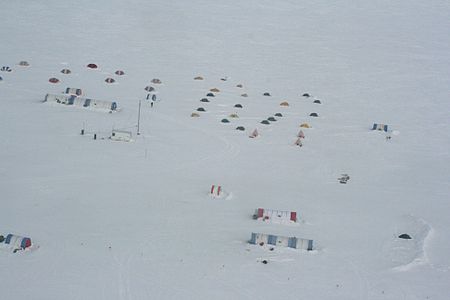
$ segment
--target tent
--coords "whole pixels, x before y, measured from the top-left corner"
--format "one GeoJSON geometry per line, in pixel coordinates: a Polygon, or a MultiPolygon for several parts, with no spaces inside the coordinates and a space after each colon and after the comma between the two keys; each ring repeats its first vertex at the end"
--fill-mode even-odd
{"type": "Polygon", "coordinates": [[[205,96],[210,97],[214,97],[216,96],[212,93],[209,93],[205,96]]]}
{"type": "Polygon", "coordinates": [[[295,145],[299,146],[300,147],[304,146],[303,145],[301,141],[301,139],[302,138],[298,137],[295,143],[295,145]]]}
{"type": "Polygon", "coordinates": [[[117,70],[116,72],[115,70],[115,74],[121,76],[121,75],[125,75],[125,72],[121,70],[117,70]]]}
{"type": "Polygon", "coordinates": [[[312,114],[311,112],[309,116],[314,117],[318,117],[318,114],[314,112],[312,114]]]}
{"type": "Polygon", "coordinates": [[[272,95],[268,92],[266,92],[262,95],[266,96],[270,96],[272,95]]]}
{"type": "Polygon", "coordinates": [[[264,120],[259,123],[266,125],[269,125],[271,123],[267,120],[264,120]]]}
{"type": "Polygon", "coordinates": [[[206,111],[203,107],[199,107],[198,109],[197,107],[197,111],[201,112],[205,112],[206,111]]]}
{"type": "Polygon", "coordinates": [[[160,79],[155,78],[151,80],[152,83],[157,84],[161,84],[162,83],[160,79]]]}
{"type": "Polygon", "coordinates": [[[194,113],[191,114],[191,117],[200,117],[200,115],[199,114],[194,112],[194,113]]]}
{"type": "Polygon", "coordinates": [[[58,83],[59,83],[59,79],[52,77],[54,78],[50,78],[49,81],[51,83],[55,83],[53,84],[58,83]]]}
{"type": "Polygon", "coordinates": [[[310,97],[312,96],[308,93],[305,93],[301,96],[306,97],[310,97]]]}
{"type": "Polygon", "coordinates": [[[243,85],[241,84],[237,84],[236,87],[241,88],[243,88],[243,85]]]}
{"type": "Polygon", "coordinates": [[[235,128],[237,129],[235,130],[244,131],[245,129],[245,127],[241,126],[239,126],[235,128]]]}
{"type": "Polygon", "coordinates": [[[216,93],[220,92],[220,90],[216,88],[212,88],[211,90],[210,88],[210,91],[216,93]]]}
{"type": "Polygon", "coordinates": [[[249,137],[251,138],[255,138],[259,136],[259,134],[257,130],[258,129],[254,129],[254,130],[250,135],[249,137]]]}
{"type": "Polygon", "coordinates": [[[231,118],[239,118],[239,116],[235,113],[233,113],[228,116],[231,118]]]}
{"type": "Polygon", "coordinates": [[[280,106],[285,106],[285,107],[289,106],[289,103],[286,101],[284,101],[280,103],[280,106]]]}
{"type": "Polygon", "coordinates": [[[299,126],[302,128],[311,128],[311,126],[307,123],[303,123],[299,126]]]}
{"type": "Polygon", "coordinates": [[[269,234],[257,233],[252,233],[251,238],[249,242],[251,244],[258,245],[262,246],[266,244],[278,246],[288,247],[290,248],[301,249],[309,251],[313,250],[313,240],[305,239],[294,237],[290,237],[274,235],[269,234]]]}
{"type": "Polygon", "coordinates": [[[305,137],[304,133],[301,129],[297,135],[297,137],[301,138],[305,138],[305,137]]]}
{"type": "Polygon", "coordinates": [[[4,80],[3,79],[0,75],[0,81],[4,80]]]}
{"type": "Polygon", "coordinates": [[[150,86],[146,86],[145,89],[146,91],[151,92],[155,90],[154,87],[150,86]]]}
{"type": "Polygon", "coordinates": [[[284,116],[280,113],[275,113],[274,117],[275,116],[277,117],[281,117],[284,116]]]}
{"type": "Polygon", "coordinates": [[[244,93],[245,94],[241,94],[242,97],[248,97],[248,94],[244,93]]]}
{"type": "Polygon", "coordinates": [[[274,122],[274,121],[278,121],[273,117],[270,117],[266,120],[274,122]]]}
{"type": "Polygon", "coordinates": [[[132,134],[130,131],[116,130],[112,130],[112,132],[110,138],[111,140],[116,141],[121,141],[130,142],[132,139],[132,134]]]}
{"type": "Polygon", "coordinates": [[[87,66],[87,68],[93,69],[97,69],[99,67],[97,65],[93,63],[89,63],[87,66]]]}
{"type": "Polygon", "coordinates": [[[71,74],[71,70],[69,69],[62,69],[60,72],[63,74],[71,74]]]}
{"type": "Polygon", "coordinates": [[[115,79],[108,77],[110,78],[106,78],[105,81],[107,83],[114,83],[115,81],[115,79]]]}
{"type": "Polygon", "coordinates": [[[321,104],[321,101],[317,99],[312,102],[316,104],[321,104]]]}
{"type": "Polygon", "coordinates": [[[2,66],[0,69],[0,71],[7,72],[11,72],[12,70],[10,67],[6,66],[2,66]]]}
{"type": "Polygon", "coordinates": [[[62,104],[81,107],[101,110],[108,111],[112,112],[117,110],[117,102],[91,99],[80,97],[75,96],[77,95],[63,94],[47,94],[45,97],[45,102],[62,104]]]}
{"type": "Polygon", "coordinates": [[[235,104],[234,107],[237,108],[242,108],[244,107],[240,104],[235,104]]]}
{"type": "Polygon", "coordinates": [[[199,101],[204,102],[210,102],[207,98],[203,98],[199,101]]]}
{"type": "Polygon", "coordinates": [[[231,122],[227,119],[225,118],[220,121],[223,123],[229,123],[231,122]]]}
{"type": "Polygon", "coordinates": [[[82,96],[83,93],[81,89],[77,88],[73,88],[67,87],[69,88],[66,88],[65,92],[66,94],[70,94],[78,96],[82,96]]]}
{"type": "Polygon", "coordinates": [[[193,79],[195,80],[203,80],[205,79],[201,76],[198,76],[193,79]]]}
{"type": "Polygon", "coordinates": [[[27,237],[24,237],[12,234],[8,234],[5,239],[4,242],[7,246],[8,245],[16,251],[17,250],[22,250],[31,247],[32,245],[31,239],[27,237]]]}
{"type": "Polygon", "coordinates": [[[383,131],[387,132],[388,130],[388,125],[382,124],[380,124],[374,123],[372,129],[373,130],[383,131]]]}
{"type": "Polygon", "coordinates": [[[30,64],[26,61],[20,61],[19,64],[19,66],[29,66],[30,64]]]}
{"type": "Polygon", "coordinates": [[[288,223],[297,222],[297,212],[293,211],[288,211],[269,209],[260,208],[256,209],[254,216],[253,214],[254,219],[263,221],[267,222],[278,223],[288,223]]]}

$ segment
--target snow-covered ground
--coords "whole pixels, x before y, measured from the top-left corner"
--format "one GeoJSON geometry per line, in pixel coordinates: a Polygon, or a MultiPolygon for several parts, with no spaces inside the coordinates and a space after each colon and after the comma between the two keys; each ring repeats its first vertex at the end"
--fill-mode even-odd
{"type": "Polygon", "coordinates": [[[32,238],[34,249],[13,254],[10,249],[0,248],[0,299],[279,299],[448,299],[450,287],[450,217],[450,140],[448,129],[450,125],[449,82],[450,78],[449,1],[294,1],[120,0],[40,1],[1,1],[0,66],[9,66],[13,72],[0,72],[0,149],[1,235],[12,233],[32,238]],[[113,114],[42,102],[47,93],[61,93],[67,87],[82,88],[89,98],[117,101],[121,110],[113,114]],[[314,239],[314,251],[248,245],[251,231],[314,239]],[[298,225],[269,224],[251,219],[257,207],[297,211],[301,219],[298,225]],[[112,128],[133,131],[133,143],[114,142],[107,139],[112,128]],[[294,146],[300,123],[310,123],[302,147],[294,146]],[[213,199],[208,196],[211,184],[221,185],[229,196],[213,199]],[[157,100],[153,108],[145,98],[147,84],[156,88],[157,100]],[[389,134],[370,130],[373,123],[387,123],[394,132],[389,134]],[[208,103],[199,102],[212,87],[222,90],[208,103]],[[268,126],[259,122],[277,113],[284,114],[268,126]],[[139,100],[142,100],[140,127],[141,135],[136,135],[139,100]],[[347,184],[340,184],[337,179],[344,173],[351,175],[347,184]],[[240,115],[226,124],[219,122],[233,113],[240,115]],[[189,116],[200,107],[206,108],[197,119],[189,116]],[[254,140],[247,137],[256,127],[261,135],[254,140]],[[397,239],[401,233],[411,234],[412,240],[397,239]],[[113,85],[103,82],[108,76],[118,80],[113,85]],[[85,68],[88,63],[97,63],[99,70],[85,68]],[[48,83],[50,77],[58,77],[60,84],[48,83]],[[113,74],[118,69],[126,71],[124,77],[113,74]],[[160,78],[163,84],[151,84],[152,78],[160,78]],[[72,74],[60,74],[63,68],[71,69],[72,74]],[[16,65],[26,59],[30,67],[16,65]],[[287,100],[289,107],[278,105],[287,100]],[[79,135],[84,126],[87,135],[79,135]],[[243,125],[246,131],[234,130],[243,125]],[[316,111],[318,118],[308,116],[316,111]]]}

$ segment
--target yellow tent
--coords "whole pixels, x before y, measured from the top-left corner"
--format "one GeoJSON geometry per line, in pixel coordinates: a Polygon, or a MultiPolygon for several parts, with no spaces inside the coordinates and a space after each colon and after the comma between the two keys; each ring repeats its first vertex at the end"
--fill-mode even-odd
{"type": "Polygon", "coordinates": [[[286,101],[284,101],[280,103],[280,106],[289,106],[289,103],[286,101]]]}
{"type": "Polygon", "coordinates": [[[304,123],[300,125],[300,127],[305,128],[311,128],[311,127],[308,123],[304,123]]]}
{"type": "Polygon", "coordinates": [[[217,93],[221,91],[220,90],[216,88],[209,89],[211,90],[209,91],[213,92],[217,93]]]}
{"type": "Polygon", "coordinates": [[[193,113],[192,112],[191,117],[199,117],[201,116],[197,113],[193,113]]]}
{"type": "Polygon", "coordinates": [[[201,76],[198,76],[193,79],[195,80],[203,80],[205,79],[201,76]]]}

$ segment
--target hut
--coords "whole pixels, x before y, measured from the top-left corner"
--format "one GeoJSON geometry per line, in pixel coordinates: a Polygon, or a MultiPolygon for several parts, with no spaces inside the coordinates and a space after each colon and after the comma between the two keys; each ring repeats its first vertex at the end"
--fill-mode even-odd
{"type": "Polygon", "coordinates": [[[305,250],[309,251],[313,250],[313,240],[305,239],[294,237],[290,237],[274,235],[269,234],[257,233],[252,233],[249,242],[251,244],[263,246],[267,244],[272,245],[292,248],[305,250]]]}
{"type": "Polygon", "coordinates": [[[117,102],[91,99],[80,97],[75,96],[77,95],[63,94],[47,94],[44,100],[45,102],[62,104],[65,105],[76,106],[80,107],[106,111],[112,112],[117,110],[117,102]]]}
{"type": "Polygon", "coordinates": [[[19,250],[23,250],[32,246],[32,242],[30,238],[16,235],[12,234],[8,234],[4,240],[4,244],[7,245],[12,248],[15,252],[19,250]]]}

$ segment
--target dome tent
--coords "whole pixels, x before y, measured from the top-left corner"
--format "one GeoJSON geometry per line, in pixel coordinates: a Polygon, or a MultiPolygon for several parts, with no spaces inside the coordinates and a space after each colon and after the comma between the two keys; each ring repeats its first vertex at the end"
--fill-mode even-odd
{"type": "Polygon", "coordinates": [[[209,90],[212,92],[217,93],[221,92],[220,91],[220,90],[216,88],[213,88],[209,90]]]}
{"type": "Polygon", "coordinates": [[[115,79],[108,77],[110,78],[106,78],[105,81],[107,83],[115,83],[115,79]]]}
{"type": "Polygon", "coordinates": [[[227,119],[225,118],[220,121],[223,123],[229,123],[231,122],[227,119]]]}
{"type": "Polygon", "coordinates": [[[241,93],[241,97],[248,97],[248,94],[246,93],[242,94],[241,93]]]}
{"type": "Polygon", "coordinates": [[[64,70],[63,68],[60,72],[63,74],[71,74],[71,70],[66,68],[64,70]]]}
{"type": "Polygon", "coordinates": [[[235,130],[241,131],[245,131],[245,127],[241,126],[239,126],[235,128],[237,129],[235,130]]]}
{"type": "Polygon", "coordinates": [[[201,76],[198,76],[193,79],[195,80],[203,80],[205,79],[201,76]]]}
{"type": "Polygon", "coordinates": [[[20,61],[19,64],[19,66],[29,66],[30,64],[26,61],[20,61]]]}
{"type": "Polygon", "coordinates": [[[209,97],[215,97],[215,96],[211,91],[209,94],[208,92],[206,96],[209,97]]]}
{"type": "Polygon", "coordinates": [[[151,86],[146,86],[145,89],[146,91],[151,92],[155,90],[155,88],[151,86]]]}
{"type": "Polygon", "coordinates": [[[240,104],[235,104],[234,107],[237,108],[241,108],[244,107],[240,104]]]}
{"type": "Polygon", "coordinates": [[[266,125],[269,125],[271,123],[267,120],[264,120],[259,123],[266,125]]]}
{"type": "Polygon", "coordinates": [[[284,106],[285,107],[289,106],[289,103],[286,101],[284,101],[280,103],[280,106],[284,106]]]}
{"type": "Polygon", "coordinates": [[[311,128],[311,126],[307,123],[303,123],[299,126],[302,128],[311,128]]]}
{"type": "Polygon", "coordinates": [[[310,97],[312,96],[308,93],[305,93],[301,96],[306,97],[310,97]]]}
{"type": "Polygon", "coordinates": [[[321,101],[317,99],[312,102],[316,104],[321,104],[321,101]]]}
{"type": "Polygon", "coordinates": [[[200,117],[200,115],[199,114],[194,112],[194,113],[191,114],[191,117],[200,117]]]}
{"type": "Polygon", "coordinates": [[[275,113],[274,117],[275,116],[277,117],[281,117],[284,116],[280,113],[275,113]]]}
{"type": "Polygon", "coordinates": [[[203,98],[199,101],[202,102],[210,102],[207,98],[203,98]]]}
{"type": "Polygon", "coordinates": [[[118,70],[114,72],[116,73],[115,74],[120,76],[125,75],[125,72],[122,70],[118,70]]]}
{"type": "Polygon", "coordinates": [[[59,83],[59,79],[53,77],[49,79],[50,84],[51,83],[55,83],[53,84],[59,83]]]}
{"type": "Polygon", "coordinates": [[[205,112],[206,111],[203,107],[199,107],[198,109],[197,107],[197,111],[201,112],[205,112]]]}
{"type": "Polygon", "coordinates": [[[262,95],[266,96],[270,96],[272,95],[268,92],[266,92],[262,95]]]}
{"type": "Polygon", "coordinates": [[[93,69],[97,69],[99,67],[97,65],[93,63],[89,63],[87,66],[87,68],[93,69]]]}
{"type": "Polygon", "coordinates": [[[235,113],[233,113],[228,116],[231,118],[239,118],[239,116],[235,113]]]}
{"type": "Polygon", "coordinates": [[[274,122],[274,121],[278,121],[273,117],[270,117],[266,120],[274,122]]]}
{"type": "Polygon", "coordinates": [[[318,114],[314,112],[312,113],[308,116],[314,117],[318,117],[318,114]]]}
{"type": "Polygon", "coordinates": [[[159,79],[155,78],[151,80],[152,83],[156,84],[160,84],[163,82],[159,79]]]}

